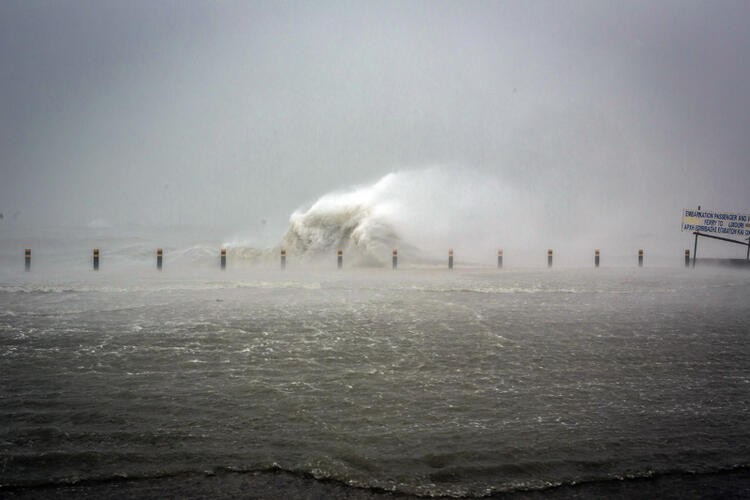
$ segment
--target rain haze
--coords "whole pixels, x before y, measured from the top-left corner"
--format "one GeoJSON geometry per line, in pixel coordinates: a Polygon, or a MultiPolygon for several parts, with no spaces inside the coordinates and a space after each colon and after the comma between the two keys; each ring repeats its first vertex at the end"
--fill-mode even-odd
{"type": "Polygon", "coordinates": [[[730,212],[734,241],[750,236],[750,63],[750,1],[163,1],[2,0],[0,15],[0,498],[513,498],[750,498],[749,243],[744,246],[700,238],[684,227],[683,208],[730,212]]]}
{"type": "MultiPolygon", "coordinates": [[[[727,211],[745,211],[750,184],[747,164],[750,73],[747,63],[749,6],[742,2],[389,2],[379,3],[347,2],[4,2],[0,8],[0,99],[2,103],[0,210],[8,221],[35,227],[89,225],[220,226],[229,240],[238,234],[276,244],[287,229],[290,214],[329,192],[373,184],[388,173],[439,168],[447,182],[432,181],[430,173],[414,183],[413,191],[427,190],[434,206],[421,210],[445,218],[446,206],[491,253],[497,244],[510,244],[518,232],[535,234],[524,250],[558,244],[585,235],[585,248],[610,244],[679,253],[691,238],[679,232],[681,208],[698,206],[727,211]],[[506,194],[472,200],[472,189],[492,183],[506,194]]],[[[439,241],[459,246],[446,227],[439,241]]]]}

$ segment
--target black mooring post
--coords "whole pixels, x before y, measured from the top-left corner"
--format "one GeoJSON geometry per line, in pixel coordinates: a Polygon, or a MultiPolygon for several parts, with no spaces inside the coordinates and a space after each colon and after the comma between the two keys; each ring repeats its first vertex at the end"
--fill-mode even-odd
{"type": "Polygon", "coordinates": [[[392,252],[392,269],[395,270],[397,269],[398,259],[398,254],[397,249],[394,248],[392,252]]]}
{"type": "Polygon", "coordinates": [[[685,266],[686,268],[690,267],[690,251],[689,249],[685,249],[685,254],[684,260],[685,266]]]}
{"type": "Polygon", "coordinates": [[[220,266],[221,270],[225,270],[226,268],[227,256],[227,252],[225,248],[220,249],[220,266]]]}
{"type": "Polygon", "coordinates": [[[280,260],[281,270],[285,270],[286,266],[286,251],[285,249],[281,249],[280,254],[280,260]]]}
{"type": "Polygon", "coordinates": [[[160,272],[161,271],[163,266],[163,249],[158,247],[157,252],[157,268],[160,272]]]}
{"type": "Polygon", "coordinates": [[[600,266],[600,251],[599,249],[595,249],[595,256],[594,261],[596,269],[597,268],[600,266]]]}
{"type": "Polygon", "coordinates": [[[453,268],[453,249],[449,249],[448,260],[448,266],[449,270],[452,270],[453,268]]]}
{"type": "Polygon", "coordinates": [[[638,254],[638,265],[639,267],[643,267],[644,256],[644,252],[643,249],[639,249],[638,254]]]}
{"type": "Polygon", "coordinates": [[[342,250],[338,250],[337,255],[337,265],[338,269],[342,269],[343,265],[343,252],[342,250]]]}
{"type": "Polygon", "coordinates": [[[503,266],[503,249],[498,249],[497,260],[497,265],[498,269],[501,269],[503,266]]]}
{"type": "Polygon", "coordinates": [[[25,271],[29,272],[31,267],[31,249],[26,248],[28,249],[25,249],[25,271]]]}
{"type": "Polygon", "coordinates": [[[94,247],[93,252],[93,269],[96,271],[100,270],[99,269],[99,261],[100,263],[99,256],[99,249],[94,247]]]}
{"type": "Polygon", "coordinates": [[[697,253],[698,233],[696,232],[694,241],[693,258],[692,264],[694,268],[696,265],[697,253]]]}

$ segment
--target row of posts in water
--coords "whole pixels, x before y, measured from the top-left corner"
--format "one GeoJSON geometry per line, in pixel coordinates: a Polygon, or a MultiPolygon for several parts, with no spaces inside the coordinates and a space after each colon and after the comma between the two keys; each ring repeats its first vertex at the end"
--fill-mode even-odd
{"type": "MultiPolygon", "coordinates": [[[[156,252],[156,266],[158,270],[162,270],[164,262],[164,253],[162,248],[158,248],[156,252]]],[[[93,251],[93,270],[98,271],[100,267],[100,250],[96,247],[93,251]]],[[[225,271],[227,264],[227,250],[223,247],[220,251],[220,268],[225,271]]],[[[31,249],[25,249],[25,271],[31,271],[31,249]]],[[[392,267],[395,271],[398,266],[398,253],[397,249],[393,249],[392,256],[392,267]]],[[[282,270],[286,268],[286,250],[281,249],[280,254],[280,264],[282,270]]],[[[454,260],[453,249],[449,249],[448,254],[448,269],[452,270],[454,265],[454,260]]],[[[343,269],[343,250],[338,250],[337,255],[337,265],[338,269],[343,269]]],[[[497,268],[503,268],[503,250],[499,249],[497,255],[497,268]]],[[[550,269],[553,265],[553,249],[547,250],[547,264],[550,269]]],[[[644,260],[644,253],[643,249],[638,249],[638,266],[643,268],[644,260]]],[[[594,266],[598,268],[600,265],[600,250],[596,249],[594,253],[594,266]]],[[[690,263],[690,250],[686,248],[684,257],[685,267],[688,267],[690,263]]]]}

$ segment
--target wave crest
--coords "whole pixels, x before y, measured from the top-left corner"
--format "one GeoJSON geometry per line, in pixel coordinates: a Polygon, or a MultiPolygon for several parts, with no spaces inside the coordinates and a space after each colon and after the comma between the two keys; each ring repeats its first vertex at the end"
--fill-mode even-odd
{"type": "Polygon", "coordinates": [[[286,249],[288,255],[298,261],[308,261],[334,258],[337,250],[343,250],[346,265],[363,266],[390,266],[392,249],[398,248],[400,259],[408,265],[433,264],[442,261],[449,247],[458,250],[463,258],[481,258],[485,248],[492,248],[499,234],[490,222],[499,212],[499,200],[507,200],[507,191],[491,180],[444,168],[434,167],[425,169],[389,173],[373,184],[325,194],[308,208],[296,210],[290,217],[288,227],[279,244],[271,249],[260,250],[249,245],[228,244],[232,256],[256,262],[277,260],[280,248],[286,249]]]}
{"type": "Polygon", "coordinates": [[[349,192],[328,194],[322,197],[306,211],[295,211],[290,218],[290,226],[280,245],[293,255],[315,258],[330,255],[338,250],[343,250],[350,260],[359,265],[384,265],[391,248],[399,246],[403,242],[393,223],[392,216],[397,210],[398,201],[387,198],[395,178],[395,174],[389,174],[372,186],[355,189],[349,192]]]}

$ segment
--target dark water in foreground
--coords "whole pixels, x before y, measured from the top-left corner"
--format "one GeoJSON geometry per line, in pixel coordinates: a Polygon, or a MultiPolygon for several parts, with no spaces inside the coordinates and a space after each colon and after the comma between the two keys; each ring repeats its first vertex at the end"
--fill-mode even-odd
{"type": "Polygon", "coordinates": [[[148,277],[89,273],[80,280],[0,284],[0,497],[239,497],[376,498],[395,495],[444,496],[508,495],[514,498],[660,497],[750,497],[750,272],[667,269],[555,270],[549,271],[353,271],[326,274],[262,273],[204,273],[200,278],[152,272],[148,277]]]}

